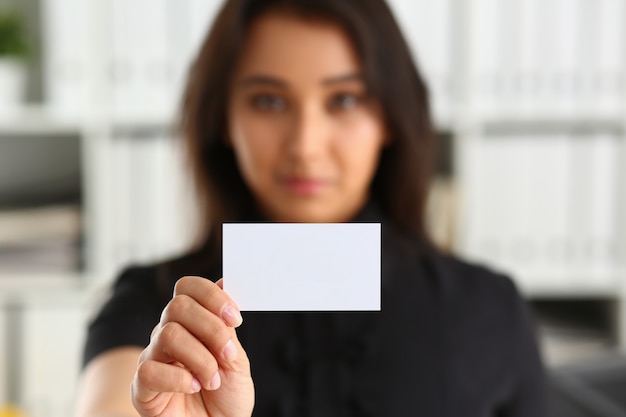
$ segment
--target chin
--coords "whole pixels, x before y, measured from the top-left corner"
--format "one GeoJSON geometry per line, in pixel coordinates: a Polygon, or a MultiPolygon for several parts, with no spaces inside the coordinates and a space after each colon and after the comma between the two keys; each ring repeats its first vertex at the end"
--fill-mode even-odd
{"type": "Polygon", "coordinates": [[[332,210],[329,210],[328,204],[309,202],[311,201],[297,204],[291,204],[287,203],[278,208],[276,212],[277,216],[273,216],[278,222],[307,223],[332,223],[346,221],[340,215],[332,210]]]}

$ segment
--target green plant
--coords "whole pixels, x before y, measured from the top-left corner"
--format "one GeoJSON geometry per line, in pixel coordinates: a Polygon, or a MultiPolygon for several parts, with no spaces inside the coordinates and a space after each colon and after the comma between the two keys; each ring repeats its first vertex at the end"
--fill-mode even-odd
{"type": "Polygon", "coordinates": [[[8,10],[0,10],[0,57],[6,56],[4,57],[26,58],[29,52],[29,46],[27,41],[26,32],[19,15],[16,12],[8,10]]]}

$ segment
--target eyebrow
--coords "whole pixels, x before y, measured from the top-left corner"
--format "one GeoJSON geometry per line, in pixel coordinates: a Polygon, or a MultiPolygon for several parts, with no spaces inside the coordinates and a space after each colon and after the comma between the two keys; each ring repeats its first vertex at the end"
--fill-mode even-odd
{"type": "Polygon", "coordinates": [[[349,73],[351,74],[346,74],[332,77],[324,79],[322,82],[325,85],[330,85],[343,83],[348,82],[364,82],[364,75],[357,73],[349,73]]]}
{"type": "MultiPolygon", "coordinates": [[[[245,87],[260,85],[271,86],[279,88],[288,88],[288,83],[281,79],[272,76],[262,75],[254,75],[244,78],[238,85],[245,87]]],[[[364,82],[364,76],[358,73],[351,73],[330,77],[323,79],[321,83],[325,86],[350,82],[364,82]]]]}

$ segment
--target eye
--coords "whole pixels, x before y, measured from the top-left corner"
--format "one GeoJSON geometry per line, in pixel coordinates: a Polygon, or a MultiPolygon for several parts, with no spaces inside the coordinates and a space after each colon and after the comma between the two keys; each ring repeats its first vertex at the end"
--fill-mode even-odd
{"type": "Polygon", "coordinates": [[[329,105],[332,110],[347,110],[355,107],[359,105],[362,100],[360,96],[350,93],[342,93],[332,96],[329,105]]]}
{"type": "Polygon", "coordinates": [[[266,111],[283,111],[286,107],[286,101],[279,96],[270,94],[261,94],[253,96],[251,101],[253,107],[259,110],[266,111]]]}

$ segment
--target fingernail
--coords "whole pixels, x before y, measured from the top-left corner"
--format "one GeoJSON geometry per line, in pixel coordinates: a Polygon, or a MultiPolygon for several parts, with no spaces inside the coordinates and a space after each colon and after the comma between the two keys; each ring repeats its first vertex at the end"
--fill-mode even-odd
{"type": "Polygon", "coordinates": [[[222,313],[222,317],[225,322],[229,325],[236,327],[242,323],[243,319],[239,311],[229,304],[224,309],[222,313]]]}
{"type": "Polygon", "coordinates": [[[211,390],[215,390],[219,388],[221,384],[221,379],[218,371],[210,381],[209,386],[209,387],[211,390]]]}
{"type": "Polygon", "coordinates": [[[223,352],[224,356],[227,361],[233,361],[236,359],[237,355],[237,349],[234,343],[231,338],[227,343],[224,348],[223,352]]]}
{"type": "Polygon", "coordinates": [[[200,381],[196,378],[193,378],[192,383],[192,389],[195,394],[201,390],[201,385],[200,381]]]}

